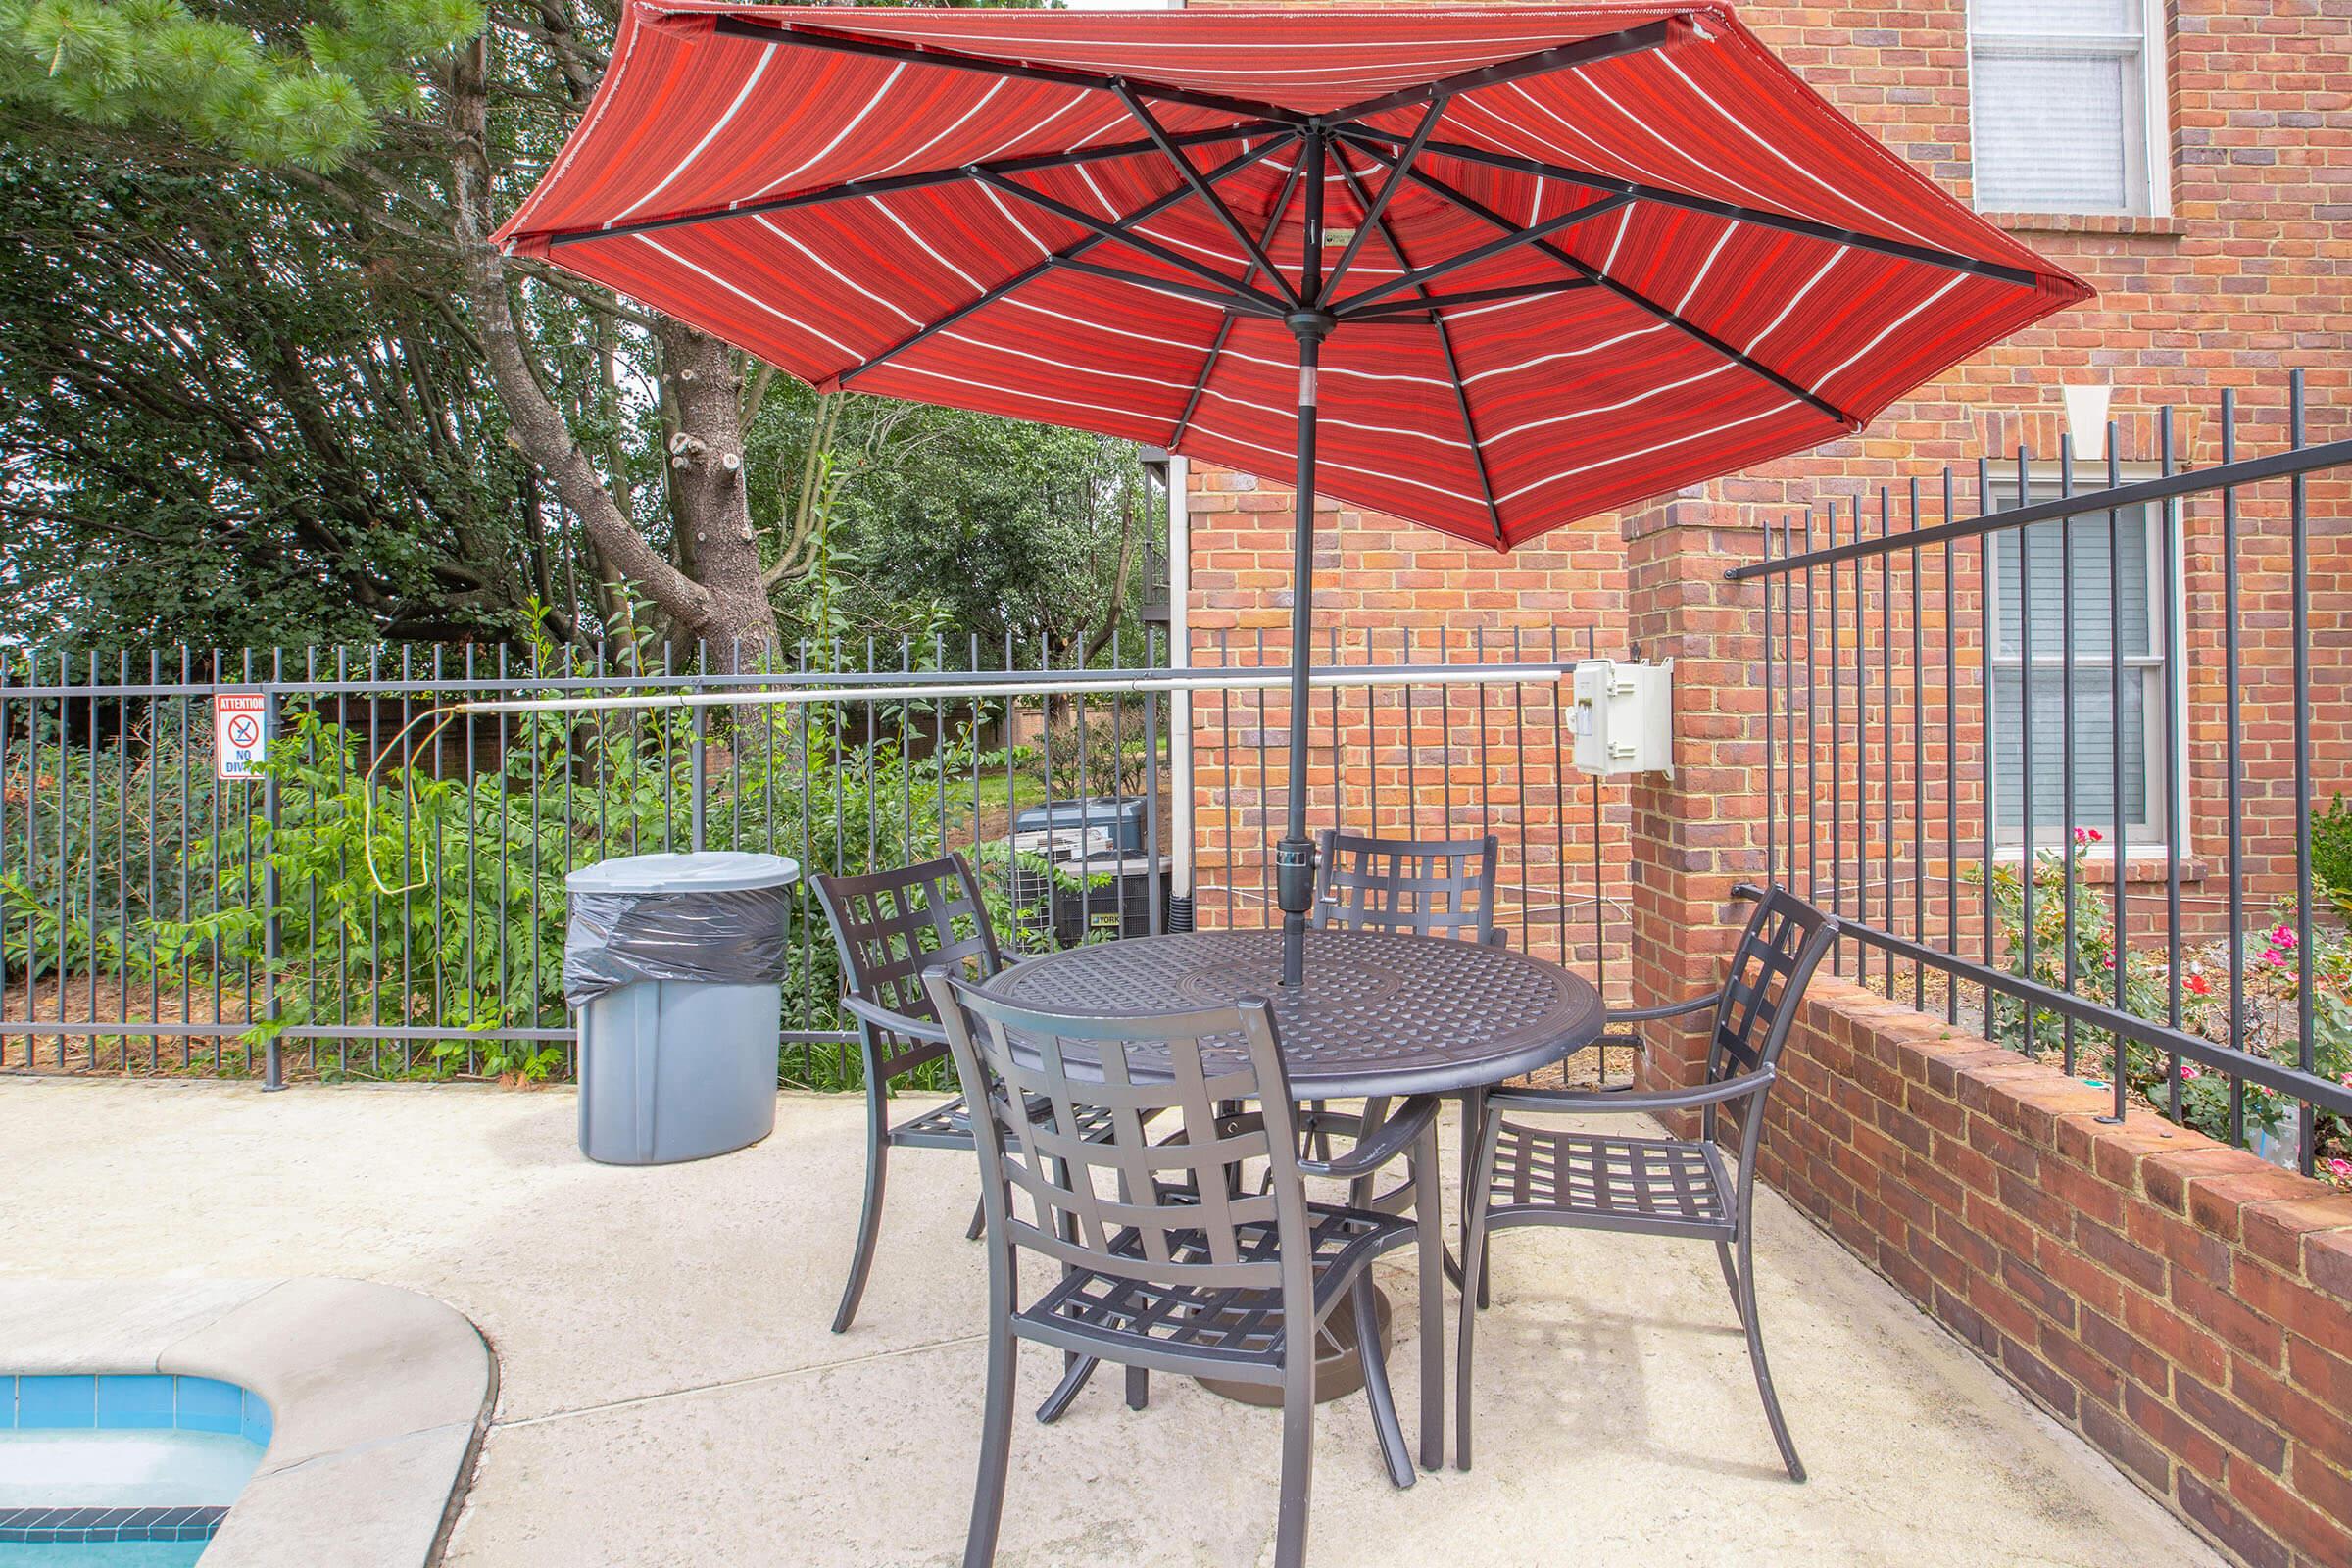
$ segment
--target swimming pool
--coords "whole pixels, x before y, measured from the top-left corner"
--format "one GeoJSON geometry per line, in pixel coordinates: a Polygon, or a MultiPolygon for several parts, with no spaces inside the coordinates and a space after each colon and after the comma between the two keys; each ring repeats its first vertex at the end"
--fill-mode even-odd
{"type": "Polygon", "coordinates": [[[0,1564],[8,1568],[183,1568],[196,1562],[261,1460],[270,1441],[272,1419],[267,1403],[239,1386],[209,1378],[151,1374],[0,1377],[0,1564]]]}

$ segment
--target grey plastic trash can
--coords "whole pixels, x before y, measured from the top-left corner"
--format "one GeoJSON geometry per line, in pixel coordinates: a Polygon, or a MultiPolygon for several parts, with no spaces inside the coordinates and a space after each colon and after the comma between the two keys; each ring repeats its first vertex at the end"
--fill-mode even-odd
{"type": "Polygon", "coordinates": [[[579,1017],[579,1145],[587,1158],[610,1164],[659,1164],[712,1156],[757,1143],[773,1130],[787,890],[801,875],[797,862],[781,857],[731,852],[646,855],[612,859],[571,873],[564,984],[579,1017]]]}

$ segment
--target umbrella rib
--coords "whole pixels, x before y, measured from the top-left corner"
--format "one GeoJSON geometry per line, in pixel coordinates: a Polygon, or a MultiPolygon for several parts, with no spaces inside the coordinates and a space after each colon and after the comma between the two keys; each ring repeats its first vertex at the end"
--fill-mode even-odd
{"type": "MultiPolygon", "coordinates": [[[[1093,73],[992,58],[927,46],[900,44],[797,25],[788,26],[721,14],[714,18],[713,30],[719,35],[767,43],[845,53],[1107,92],[1116,91],[1114,78],[1093,73]]],[[[1160,100],[1272,121],[1295,127],[1304,127],[1310,117],[1275,105],[1128,77],[1135,89],[1160,100]]]]}
{"type": "MultiPolygon", "coordinates": [[[[1382,225],[1383,216],[1394,195],[1404,185],[1403,171],[1410,169],[1436,127],[1449,100],[1443,96],[1432,99],[1421,121],[1376,199],[1367,200],[1359,181],[1348,168],[1344,156],[1337,160],[1345,179],[1364,210],[1356,228],[1325,282],[1325,296],[1334,295],[1372,228],[1382,225]]],[[[1391,236],[1387,247],[1398,257],[1398,267],[1409,269],[1391,236]]]]}
{"type": "MultiPolygon", "coordinates": [[[[1114,89],[1132,117],[1142,125],[1152,144],[1173,164],[1192,192],[1204,203],[1250,259],[1255,270],[1263,270],[1296,308],[1304,304],[1297,289],[1284,277],[1267,255],[1261,243],[1251,237],[1224,200],[1208,184],[1126,81],[1115,82],[1114,89]]],[[[1255,274],[1254,270],[1245,270],[1245,283],[1255,274]]]]}
{"type": "Polygon", "coordinates": [[[995,188],[1017,197],[1081,227],[1095,231],[1105,238],[1125,244],[1158,260],[1202,277],[1225,291],[1225,302],[1278,314],[1290,308],[1289,303],[1266,293],[1118,223],[1102,219],[1010,178],[973,165],[972,174],[995,188]]]}
{"type": "MultiPolygon", "coordinates": [[[[1229,315],[1221,322],[1180,416],[1173,428],[1167,444],[1172,450],[1180,443],[1190,428],[1194,415],[1218,363],[1237,318],[1229,315]]],[[[1293,165],[1285,178],[1266,224],[1263,243],[1269,243],[1290,205],[1304,169],[1302,158],[1293,165]]]]}
{"type": "Polygon", "coordinates": [[[1559,46],[1357,103],[1323,117],[1326,123],[1338,127],[1395,109],[1435,101],[1440,102],[1461,93],[1559,71],[1576,69],[1609,59],[1658,48],[1673,40],[1677,30],[1691,25],[1685,18],[1671,17],[1622,30],[1559,46]]]}
{"type": "MultiPolygon", "coordinates": [[[[1482,442],[1469,404],[1448,325],[1439,308],[1445,302],[1422,285],[1414,285],[1437,332],[1454,398],[1476,470],[1497,549],[1509,549],[1482,442]]],[[[1408,255],[1382,215],[1376,209],[1370,214],[1386,247],[1401,270],[1412,270],[1408,255]]],[[[1346,183],[1360,205],[1365,205],[1362,182],[1344,153],[1335,160],[1346,183]]],[[[1401,169],[1394,172],[1382,195],[1401,181],[1401,169]]]]}
{"type": "Polygon", "coordinates": [[[1422,293],[1421,299],[1382,302],[1352,314],[1348,319],[1361,321],[1384,320],[1412,316],[1437,308],[1455,308],[1487,303],[1539,297],[1592,288],[1598,286],[1590,278],[1572,277],[1528,284],[1505,286],[1440,295],[1422,293]]]}
{"type": "MultiPolygon", "coordinates": [[[[968,166],[841,183],[719,208],[664,215],[596,226],[551,231],[540,237],[551,247],[695,225],[726,219],[765,215],[847,200],[865,199],[964,181],[972,177],[968,166]]],[[[1152,141],[1136,141],[1057,153],[992,161],[981,167],[1010,174],[1137,157],[1154,150],[1152,141]]],[[[1196,146],[1289,131],[1272,122],[1186,133],[1170,138],[1180,146],[1196,146]]]]}
{"type": "MultiPolygon", "coordinates": [[[[986,290],[978,296],[898,341],[871,358],[834,377],[840,385],[878,367],[1079,256],[1107,241],[1101,234],[1090,233],[1060,251],[1050,254],[1016,275],[986,290]]],[[[1283,133],[1259,148],[1246,150],[1207,175],[1212,181],[1227,177],[1298,140],[1294,134],[1283,133]]],[[[1121,224],[1145,221],[1182,200],[1186,192],[1182,188],[1165,193],[1121,220],[1121,224]]]]}
{"type": "Polygon", "coordinates": [[[1174,280],[1154,277],[1077,259],[1062,258],[1052,261],[1053,266],[1101,278],[1195,301],[1225,311],[1277,318],[1287,315],[1287,307],[1269,297],[1252,291],[1249,297],[1195,286],[1174,280]]]}
{"type": "MultiPolygon", "coordinates": [[[[1436,141],[1424,147],[1427,154],[1603,191],[1629,195],[1650,203],[1700,213],[2026,286],[2038,286],[2043,279],[2034,270],[1922,245],[1888,239],[1809,220],[1574,168],[1453,142],[1436,141]]],[[[1354,123],[1336,132],[1360,146],[1366,141],[1402,143],[1406,136],[1354,123]]]]}
{"type": "MultiPolygon", "coordinates": [[[[1726,358],[1738,364],[1848,429],[1859,429],[1865,421],[1687,318],[1665,305],[1610,277],[1559,246],[1539,240],[1537,248],[1586,278],[1726,358]]],[[[1427,172],[1415,170],[1408,177],[1444,200],[1497,227],[1518,231],[1518,224],[1427,172]]],[[[1359,149],[1384,162],[1394,155],[1383,150],[1359,145],[1359,149]]]]}
{"type": "MultiPolygon", "coordinates": [[[[1515,249],[1543,244],[1551,235],[1629,204],[1634,197],[1616,193],[1533,225],[1523,226],[1497,219],[1507,232],[1493,241],[1364,289],[1327,308],[1342,320],[1371,302],[1402,288],[1412,287],[1515,249]]],[[[1430,178],[1416,170],[1404,170],[1404,178],[1427,184],[1430,178]]]]}

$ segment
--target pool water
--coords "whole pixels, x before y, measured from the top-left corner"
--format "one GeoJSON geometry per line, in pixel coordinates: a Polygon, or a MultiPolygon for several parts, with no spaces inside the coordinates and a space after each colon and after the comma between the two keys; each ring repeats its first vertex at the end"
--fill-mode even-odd
{"type": "Polygon", "coordinates": [[[10,1568],[193,1568],[207,1548],[209,1542],[139,1542],[96,1544],[0,1544],[0,1564],[10,1568]]]}
{"type": "Polygon", "coordinates": [[[167,1508],[230,1504],[257,1467],[263,1449],[239,1435],[175,1430],[34,1429],[0,1432],[0,1514],[16,1508],[167,1508]]]}
{"type": "Polygon", "coordinates": [[[102,1375],[0,1377],[0,1568],[184,1568],[196,1562],[262,1459],[271,1433],[268,1404],[234,1385],[190,1376],[102,1375]]]}

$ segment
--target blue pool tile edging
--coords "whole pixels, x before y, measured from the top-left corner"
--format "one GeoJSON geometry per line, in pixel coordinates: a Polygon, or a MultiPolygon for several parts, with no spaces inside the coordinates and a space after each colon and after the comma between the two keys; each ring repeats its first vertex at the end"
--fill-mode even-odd
{"type": "Polygon", "coordinates": [[[128,1429],[196,1431],[238,1436],[266,1449],[272,1436],[272,1416],[266,1401],[241,1387],[215,1379],[165,1374],[0,1375],[0,1429],[128,1429]]]}
{"type": "Polygon", "coordinates": [[[229,1510],[225,1506],[151,1507],[86,1507],[0,1508],[0,1544],[79,1544],[141,1542],[209,1542],[229,1510]]]}

